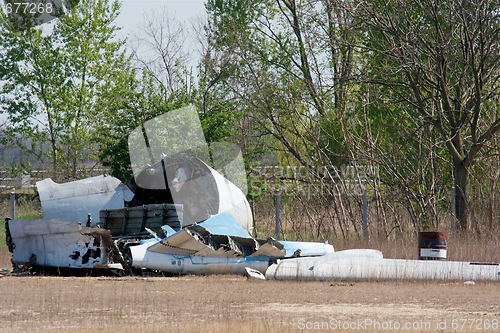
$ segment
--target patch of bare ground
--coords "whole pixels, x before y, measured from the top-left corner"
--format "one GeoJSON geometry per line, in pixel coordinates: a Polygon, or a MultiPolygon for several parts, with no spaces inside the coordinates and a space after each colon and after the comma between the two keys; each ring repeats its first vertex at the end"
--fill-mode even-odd
{"type": "Polygon", "coordinates": [[[500,309],[498,302],[498,283],[478,283],[469,286],[461,283],[413,282],[391,281],[380,282],[310,281],[256,281],[237,276],[185,276],[169,278],[141,278],[133,277],[119,278],[4,276],[0,280],[2,299],[0,303],[0,331],[7,332],[163,332],[263,332],[339,331],[352,332],[358,331],[471,332],[481,328],[485,331],[499,331],[500,309]],[[462,320],[469,320],[464,326],[462,320]]]}

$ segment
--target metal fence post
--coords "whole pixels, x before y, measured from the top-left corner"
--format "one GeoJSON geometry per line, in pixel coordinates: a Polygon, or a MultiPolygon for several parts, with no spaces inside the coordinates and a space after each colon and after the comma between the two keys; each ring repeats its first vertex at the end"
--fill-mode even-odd
{"type": "Polygon", "coordinates": [[[367,192],[365,187],[362,192],[362,210],[363,230],[363,234],[365,239],[368,239],[369,236],[368,231],[368,211],[367,192]]]}
{"type": "Polygon", "coordinates": [[[274,194],[275,200],[275,204],[276,224],[276,239],[279,240],[280,240],[281,229],[280,218],[280,190],[276,189],[274,194]]]}
{"type": "Polygon", "coordinates": [[[11,192],[10,195],[10,216],[13,221],[15,218],[15,192],[11,192]]]}

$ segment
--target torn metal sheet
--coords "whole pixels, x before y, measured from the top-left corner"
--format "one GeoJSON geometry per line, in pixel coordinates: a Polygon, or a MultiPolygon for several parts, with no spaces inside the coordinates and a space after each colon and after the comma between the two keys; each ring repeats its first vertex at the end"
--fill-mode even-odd
{"type": "Polygon", "coordinates": [[[277,242],[275,247],[274,242],[260,242],[249,235],[227,211],[218,215],[212,217],[203,222],[188,226],[182,230],[164,239],[149,247],[148,251],[153,252],[167,254],[206,256],[217,257],[238,257],[249,256],[255,253],[262,245],[267,244],[261,254],[268,248],[266,254],[274,253],[277,257],[282,257],[286,256],[283,246],[277,242]]]}
{"type": "Polygon", "coordinates": [[[44,219],[59,218],[69,222],[79,222],[85,225],[88,220],[88,213],[92,219],[90,226],[95,226],[99,221],[99,211],[102,209],[116,209],[124,207],[124,203],[133,200],[134,193],[118,179],[111,176],[103,175],[61,184],[56,183],[49,178],[43,180],[36,183],[37,188],[40,198],[42,208],[42,212],[44,219]]]}
{"type": "Polygon", "coordinates": [[[203,241],[210,240],[212,244],[224,244],[226,248],[232,248],[239,256],[264,256],[274,258],[281,258],[305,256],[320,256],[334,252],[333,246],[327,243],[313,242],[279,241],[272,238],[266,240],[256,239],[252,238],[236,221],[229,212],[224,212],[202,222],[185,228],[198,233],[203,241]]]}
{"type": "Polygon", "coordinates": [[[163,233],[166,237],[170,237],[172,235],[176,233],[176,231],[174,229],[167,225],[163,225],[161,228],[161,229],[163,233]]]}
{"type": "Polygon", "coordinates": [[[248,279],[265,280],[266,280],[265,276],[260,271],[253,269],[249,267],[245,267],[245,272],[248,279]]]}
{"type": "Polygon", "coordinates": [[[468,262],[420,260],[384,259],[381,252],[374,250],[360,250],[340,251],[317,258],[300,258],[280,260],[268,268],[265,274],[267,279],[304,279],[321,280],[338,279],[361,280],[391,279],[402,280],[441,280],[445,281],[462,280],[471,280],[500,281],[500,264],[476,264],[468,262]]]}
{"type": "Polygon", "coordinates": [[[290,242],[280,242],[271,238],[267,240],[253,239],[229,213],[225,212],[212,217],[205,221],[186,227],[180,231],[163,239],[156,239],[144,241],[139,245],[130,247],[133,267],[153,269],[174,273],[212,273],[223,274],[228,272],[232,273],[245,274],[245,267],[249,267],[264,273],[271,259],[302,256],[300,255],[323,255],[334,252],[333,246],[324,243],[290,242]]]}
{"type": "Polygon", "coordinates": [[[238,237],[243,238],[252,238],[248,232],[237,222],[231,214],[227,212],[224,212],[217,215],[213,216],[206,220],[200,223],[189,226],[189,228],[198,232],[198,233],[208,235],[208,234],[217,235],[221,235],[238,237]]]}
{"type": "Polygon", "coordinates": [[[178,254],[182,254],[193,255],[201,251],[205,250],[208,246],[203,241],[200,236],[187,229],[185,229],[165,239],[160,241],[150,247],[148,251],[159,253],[178,254]]]}
{"type": "Polygon", "coordinates": [[[260,243],[260,245],[256,251],[249,256],[254,257],[263,257],[278,258],[282,257],[287,253],[284,249],[282,244],[278,241],[274,240],[273,238],[269,238],[265,243],[260,243]]]}
{"type": "Polygon", "coordinates": [[[13,251],[12,262],[18,264],[26,264],[34,266],[40,266],[70,268],[104,268],[123,269],[126,265],[121,254],[115,245],[108,230],[97,228],[87,227],[58,219],[45,219],[41,220],[8,220],[8,228],[13,251]]]}
{"type": "MultiPolygon", "coordinates": [[[[164,239],[149,247],[148,251],[157,253],[183,255],[209,256],[212,257],[241,257],[245,256],[245,253],[252,253],[256,246],[256,241],[252,239],[246,239],[254,246],[250,247],[245,247],[241,245],[242,242],[229,236],[221,236],[217,242],[209,238],[205,238],[192,230],[185,229],[165,239],[164,239]]],[[[285,253],[279,251],[281,258],[285,253]]]]}
{"type": "Polygon", "coordinates": [[[130,247],[131,255],[133,259],[132,266],[139,268],[146,268],[176,274],[245,274],[245,268],[249,267],[263,273],[265,272],[269,265],[269,258],[265,257],[211,257],[192,255],[186,255],[168,254],[149,251],[148,249],[152,242],[146,242],[140,245],[130,247]]]}

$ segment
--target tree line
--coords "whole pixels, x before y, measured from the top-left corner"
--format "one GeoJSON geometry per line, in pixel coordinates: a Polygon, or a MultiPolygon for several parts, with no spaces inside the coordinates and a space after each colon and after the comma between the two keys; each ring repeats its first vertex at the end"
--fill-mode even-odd
{"type": "Polygon", "coordinates": [[[312,199],[299,190],[288,198],[318,232],[333,232],[344,237],[361,232],[360,199],[353,187],[353,180],[368,193],[372,224],[385,236],[398,229],[420,230],[443,228],[452,211],[460,232],[487,232],[498,225],[498,178],[500,174],[498,136],[500,125],[498,102],[500,70],[500,1],[442,0],[341,1],[269,0],[207,0],[206,19],[197,21],[190,31],[196,38],[199,61],[195,72],[188,68],[184,42],[187,31],[167,12],[151,14],[133,40],[119,40],[115,36],[119,28],[113,23],[121,8],[118,1],[92,0],[79,3],[67,14],[59,17],[48,35],[38,28],[15,31],[4,16],[0,23],[0,112],[9,118],[3,129],[3,145],[15,142],[55,173],[73,176],[93,160],[111,168],[114,174],[123,180],[130,176],[126,135],[139,124],[160,114],[190,104],[196,105],[208,141],[232,141],[242,147],[249,170],[264,165],[299,166],[312,171],[305,178],[277,176],[272,180],[251,179],[250,198],[257,201],[266,198],[262,188],[290,186],[320,188],[312,199]],[[139,50],[146,47],[150,52],[146,57],[139,50]],[[336,172],[314,172],[320,169],[336,172]]]}

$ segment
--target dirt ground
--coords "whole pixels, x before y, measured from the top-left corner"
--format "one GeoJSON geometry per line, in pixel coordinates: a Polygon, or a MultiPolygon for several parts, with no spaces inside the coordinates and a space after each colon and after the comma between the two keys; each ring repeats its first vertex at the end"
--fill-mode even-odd
{"type": "Polygon", "coordinates": [[[2,298],[0,305],[0,332],[7,332],[276,332],[387,332],[391,331],[408,332],[500,332],[500,286],[496,283],[476,283],[472,285],[461,282],[451,283],[396,281],[366,282],[338,281],[271,281],[249,280],[240,276],[188,276],[161,278],[128,277],[124,278],[12,276],[7,274],[0,277],[0,287],[2,298]]]}
{"type": "Polygon", "coordinates": [[[63,332],[80,333],[97,332],[101,333],[122,332],[241,332],[469,332],[500,332],[500,283],[477,282],[473,284],[461,282],[409,281],[304,281],[250,280],[242,276],[213,276],[139,277],[66,277],[14,275],[10,273],[10,253],[5,249],[0,249],[0,332],[63,332]]]}

